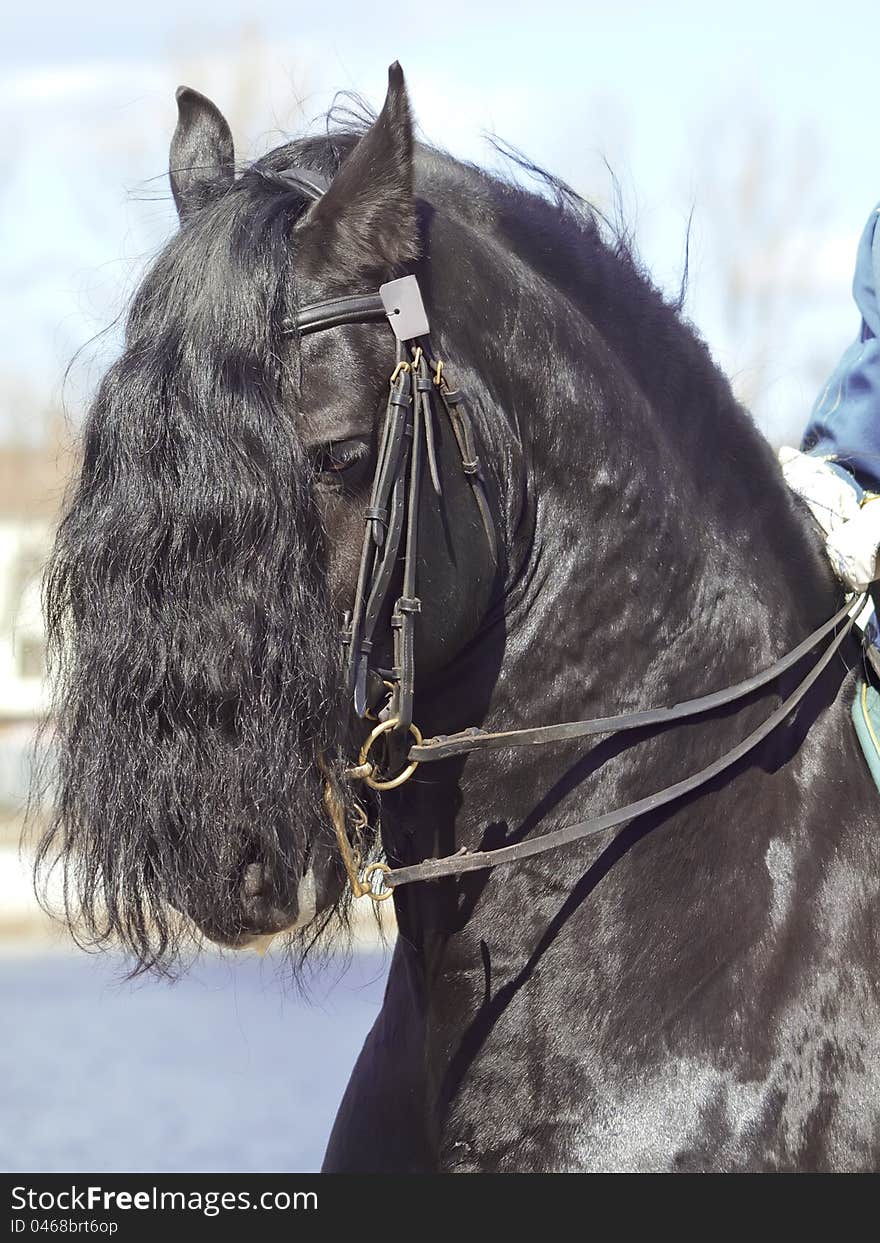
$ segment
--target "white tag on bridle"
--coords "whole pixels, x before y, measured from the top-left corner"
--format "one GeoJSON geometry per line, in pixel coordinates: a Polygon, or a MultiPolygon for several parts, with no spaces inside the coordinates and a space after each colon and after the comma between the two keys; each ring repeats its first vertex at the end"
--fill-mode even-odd
{"type": "Polygon", "coordinates": [[[429,324],[418,283],[414,274],[385,283],[380,286],[378,291],[390,323],[397,339],[404,342],[429,334],[429,324]]]}

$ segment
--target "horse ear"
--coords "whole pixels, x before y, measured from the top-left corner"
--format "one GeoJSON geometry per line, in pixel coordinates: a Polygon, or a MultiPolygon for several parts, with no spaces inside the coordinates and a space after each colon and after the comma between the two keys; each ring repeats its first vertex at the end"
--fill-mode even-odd
{"type": "Polygon", "coordinates": [[[234,176],[234,148],[232,135],[227,121],[213,102],[195,90],[181,85],[177,90],[178,120],[170,148],[169,177],[180,220],[184,220],[203,203],[207,188],[232,183],[234,176]]]}
{"type": "Polygon", "coordinates": [[[307,236],[314,235],[322,267],[331,266],[349,273],[390,270],[418,257],[419,237],[413,186],[413,126],[403,72],[398,62],[390,66],[388,92],[380,115],[346,158],[324,196],[314,203],[297,225],[297,232],[307,236]]]}

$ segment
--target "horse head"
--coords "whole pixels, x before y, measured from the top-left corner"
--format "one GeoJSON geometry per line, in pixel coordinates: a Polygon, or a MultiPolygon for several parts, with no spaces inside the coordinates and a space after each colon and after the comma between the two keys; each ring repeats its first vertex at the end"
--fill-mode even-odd
{"type": "MultiPolygon", "coordinates": [[[[418,269],[426,274],[424,206],[414,193],[412,123],[402,71],[394,65],[383,111],[366,132],[279,148],[236,176],[230,127],[212,102],[185,87],[178,91],[179,119],[171,146],[170,181],[181,224],[147,274],[130,309],[123,352],[102,381],[85,424],[81,473],[58,533],[47,586],[48,620],[58,691],[55,719],[56,811],[40,850],[42,862],[61,858],[71,919],[99,942],[120,941],[142,968],[166,965],[181,945],[181,913],[207,937],[232,947],[287,930],[310,942],[343,903],[343,874],[326,798],[329,782],[348,821],[355,807],[343,774],[368,726],[354,719],[345,675],[341,619],[356,594],[364,525],[397,349],[387,323],[347,323],[311,336],[295,331],[297,309],[345,294],[373,294],[382,283],[418,269]]],[[[495,566],[487,546],[466,534],[480,519],[446,421],[435,430],[436,471],[443,479],[443,505],[423,503],[421,571],[437,606],[420,617],[415,650],[428,677],[473,637],[487,606],[495,566]]],[[[371,667],[393,663],[390,640],[378,637],[371,667]]],[[[402,570],[395,557],[389,602],[402,570]]]]}

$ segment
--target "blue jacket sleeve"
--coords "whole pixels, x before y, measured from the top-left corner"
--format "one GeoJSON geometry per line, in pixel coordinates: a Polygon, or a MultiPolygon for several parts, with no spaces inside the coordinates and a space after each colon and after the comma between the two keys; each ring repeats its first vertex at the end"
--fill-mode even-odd
{"type": "Polygon", "coordinates": [[[880,287],[880,210],[879,206],[872,212],[859,243],[852,293],[863,320],[859,335],[843,355],[815,404],[802,443],[803,451],[831,459],[854,475],[861,487],[880,493],[880,302],[877,295],[880,287]]]}

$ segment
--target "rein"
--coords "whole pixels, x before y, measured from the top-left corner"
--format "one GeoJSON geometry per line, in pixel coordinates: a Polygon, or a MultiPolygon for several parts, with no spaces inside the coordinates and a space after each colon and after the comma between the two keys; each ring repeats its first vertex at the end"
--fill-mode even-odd
{"type": "MultiPolygon", "coordinates": [[[[354,896],[385,901],[398,886],[451,877],[514,863],[597,835],[696,793],[733,766],[778,728],[806,696],[843,644],[868,596],[851,597],[834,615],[767,669],[721,690],[670,706],[533,728],[488,732],[474,728],[425,740],[411,719],[415,685],[414,624],[422,605],[417,593],[418,519],[424,470],[428,471],[435,496],[443,497],[434,429],[439,406],[451,425],[464,474],[468,478],[493,561],[497,561],[497,540],[470,420],[461,392],[449,386],[442,362],[431,353],[428,322],[415,275],[381,285],[379,293],[335,298],[301,308],[289,330],[304,335],[349,324],[388,321],[397,339],[397,353],[368,506],[354,603],[343,629],[348,684],[357,716],[377,722],[345,776],[383,791],[402,785],[420,765],[484,750],[543,745],[686,721],[742,699],[779,678],[836,631],[815,664],[788,697],[751,734],[698,772],[632,803],[597,816],[579,820],[542,835],[491,850],[460,853],[394,869],[378,861],[363,869],[349,839],[343,800],[325,767],[325,800],[354,896]],[[377,627],[398,569],[403,542],[402,590],[391,611],[393,667],[375,670],[370,664],[377,627]],[[369,755],[382,738],[400,771],[385,776],[369,755]]],[[[302,169],[297,174],[318,184],[318,175],[302,169]]],[[[366,819],[359,809],[356,831],[359,836],[366,819]]]]}
{"type": "MultiPolygon", "coordinates": [[[[538,837],[488,851],[468,852],[383,872],[384,884],[392,888],[409,883],[432,880],[516,862],[600,834],[647,813],[677,801],[709,784],[713,779],[733,766],[773,732],[798,705],[826,668],[851,631],[856,617],[869,597],[865,592],[857,601],[850,601],[794,651],[810,647],[854,611],[804,679],[771,715],[741,742],[695,774],[632,803],[602,815],[578,821],[538,837]]],[[[705,706],[682,712],[689,704],[683,703],[672,709],[657,709],[618,718],[628,724],[612,727],[613,718],[573,723],[569,726],[545,726],[547,734],[564,729],[574,729],[567,737],[582,736],[589,733],[616,733],[624,729],[636,728],[635,719],[640,716],[648,723],[687,719],[708,710],[705,706]]],[[[757,685],[766,684],[794,663],[791,653],[758,677],[757,685]]],[[[541,734],[546,731],[538,729],[483,736],[491,739],[506,738],[504,743],[491,742],[487,745],[525,745],[512,740],[517,733],[541,734]]],[[[748,689],[733,696],[727,691],[688,702],[699,705],[716,698],[719,703],[727,703],[748,693],[748,689]]],[[[531,739],[531,743],[551,741],[550,737],[531,739]]]]}

